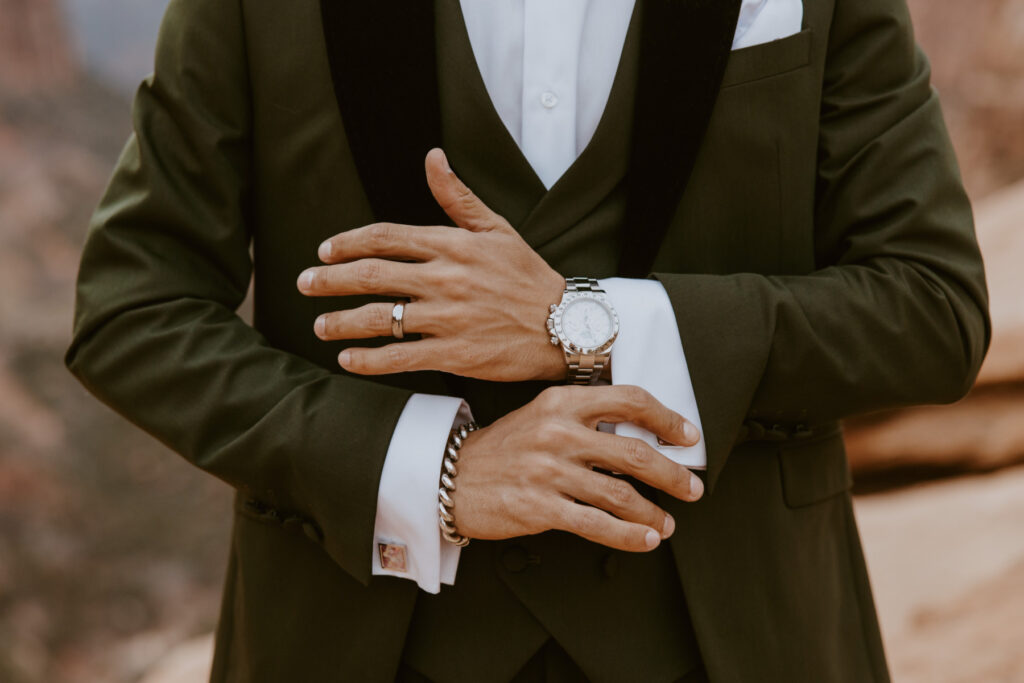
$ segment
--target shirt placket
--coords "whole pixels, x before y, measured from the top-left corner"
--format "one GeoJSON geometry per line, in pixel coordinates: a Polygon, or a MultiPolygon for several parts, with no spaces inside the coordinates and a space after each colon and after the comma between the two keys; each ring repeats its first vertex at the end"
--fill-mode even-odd
{"type": "Polygon", "coordinates": [[[586,4],[585,0],[525,0],[524,13],[522,126],[522,151],[546,187],[551,187],[576,159],[576,81],[579,65],[580,42],[586,4]]]}

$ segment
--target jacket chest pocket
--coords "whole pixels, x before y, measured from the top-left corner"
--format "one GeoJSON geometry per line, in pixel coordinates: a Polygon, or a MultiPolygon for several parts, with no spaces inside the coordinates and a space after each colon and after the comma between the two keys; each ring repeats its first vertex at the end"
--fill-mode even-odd
{"type": "Polygon", "coordinates": [[[805,29],[799,33],[777,40],[736,50],[731,52],[721,86],[723,89],[750,82],[782,75],[811,64],[812,48],[812,29],[805,29]]]}
{"type": "Polygon", "coordinates": [[[810,29],[780,40],[737,50],[731,53],[717,101],[691,177],[663,247],[664,259],[658,266],[670,270],[720,273],[749,272],[772,274],[803,274],[814,269],[814,214],[821,88],[819,59],[815,59],[814,31],[810,29]]]}

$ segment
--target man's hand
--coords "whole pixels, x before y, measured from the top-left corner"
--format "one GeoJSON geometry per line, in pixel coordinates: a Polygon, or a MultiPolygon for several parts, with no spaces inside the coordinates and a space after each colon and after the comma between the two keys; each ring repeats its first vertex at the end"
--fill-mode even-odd
{"type": "MultiPolygon", "coordinates": [[[[379,223],[344,232],[322,243],[319,258],[329,265],[308,269],[298,279],[299,290],[309,296],[336,296],[374,294],[411,298],[404,311],[404,332],[422,334],[422,340],[389,344],[378,349],[350,348],[340,353],[339,362],[349,372],[371,375],[432,369],[492,381],[555,380],[564,378],[566,370],[562,350],[549,344],[545,325],[549,305],[559,301],[566,282],[521,237],[504,218],[493,212],[457,178],[440,149],[431,150],[426,157],[426,179],[437,202],[459,227],[415,226],[379,223]]],[[[391,303],[374,303],[352,310],[321,315],[313,326],[318,337],[325,340],[360,339],[391,335],[391,303]]]]}
{"type": "Polygon", "coordinates": [[[564,530],[612,548],[641,552],[651,550],[672,533],[676,524],[666,512],[637,492],[627,481],[591,469],[624,473],[688,502],[701,497],[704,483],[689,470],[665,457],[642,441],[596,431],[597,422],[634,422],[672,443],[692,446],[700,439],[696,427],[636,386],[572,387],[549,388],[528,405],[471,434],[463,444],[457,466],[454,514],[458,533],[475,539],[502,539],[538,533],[553,529],[564,530]]]}

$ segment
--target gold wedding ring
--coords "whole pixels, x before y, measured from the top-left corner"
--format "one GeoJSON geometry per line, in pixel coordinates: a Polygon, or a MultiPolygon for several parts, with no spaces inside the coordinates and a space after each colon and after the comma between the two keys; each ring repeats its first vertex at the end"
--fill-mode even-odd
{"type": "Polygon", "coordinates": [[[398,339],[403,339],[404,337],[403,321],[405,309],[405,301],[399,301],[395,303],[391,313],[391,320],[392,336],[398,339]]]}

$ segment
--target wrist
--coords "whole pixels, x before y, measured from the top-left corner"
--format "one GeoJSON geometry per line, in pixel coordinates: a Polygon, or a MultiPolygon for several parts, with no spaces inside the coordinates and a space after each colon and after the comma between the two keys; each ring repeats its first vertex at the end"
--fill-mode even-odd
{"type": "Polygon", "coordinates": [[[544,338],[543,356],[539,363],[540,372],[537,379],[555,382],[564,382],[567,375],[567,363],[564,352],[561,347],[554,347],[544,338]]]}
{"type": "MultiPolygon", "coordinates": [[[[567,364],[564,351],[560,346],[554,346],[549,343],[550,333],[545,327],[538,327],[538,379],[549,381],[564,381],[567,374],[567,364]]],[[[545,296],[540,300],[544,302],[543,318],[541,320],[546,321],[552,305],[557,305],[561,300],[566,287],[566,281],[564,277],[553,270],[550,282],[545,289],[545,296]]]]}

